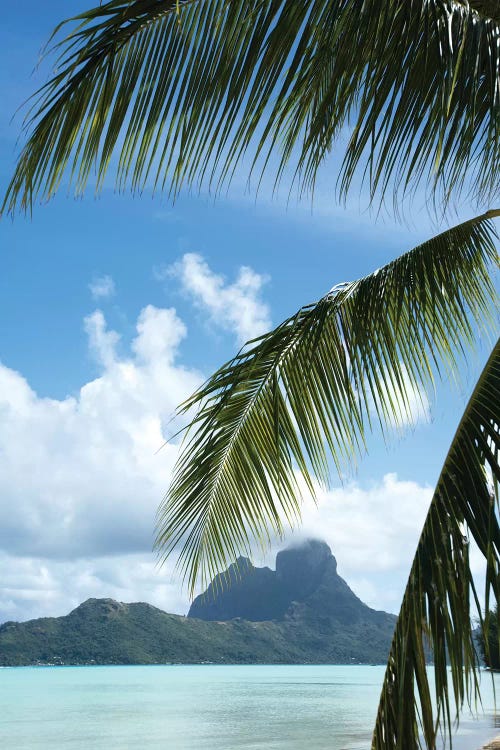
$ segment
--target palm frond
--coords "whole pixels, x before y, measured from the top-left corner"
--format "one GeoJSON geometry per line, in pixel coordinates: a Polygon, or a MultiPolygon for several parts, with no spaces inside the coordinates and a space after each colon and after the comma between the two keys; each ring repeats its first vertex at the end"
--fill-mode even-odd
{"type": "Polygon", "coordinates": [[[176,195],[182,185],[207,185],[216,190],[227,184],[246,152],[257,178],[267,169],[278,183],[286,169],[303,192],[313,190],[319,167],[336,146],[341,166],[337,183],[338,195],[345,197],[357,173],[368,183],[372,200],[393,190],[395,198],[405,196],[422,184],[435,199],[446,202],[466,189],[475,201],[493,200],[500,186],[500,22],[495,2],[444,0],[111,0],[72,19],[69,33],[62,37],[64,24],[56,30],[57,67],[53,78],[38,91],[25,123],[27,138],[4,201],[4,210],[31,209],[33,200],[53,197],[66,174],[80,195],[94,173],[98,190],[113,160],[117,188],[142,191],[148,184],[176,195]]]}
{"type": "Polygon", "coordinates": [[[406,421],[412,394],[432,381],[432,372],[444,359],[453,367],[458,349],[474,341],[474,320],[483,322],[491,312],[494,295],[487,265],[497,260],[490,218],[500,212],[492,212],[458,226],[426,242],[367,277],[337,287],[316,303],[304,307],[269,333],[249,343],[230,361],[223,366],[181,407],[182,411],[198,410],[187,432],[168,495],[159,510],[157,546],[164,557],[180,546],[179,564],[192,592],[199,581],[203,586],[241,554],[250,555],[253,542],[266,546],[271,534],[281,535],[288,524],[292,525],[300,518],[301,490],[296,473],[300,472],[310,492],[314,493],[314,480],[328,485],[331,457],[339,473],[364,449],[365,434],[374,417],[384,427],[406,421]]]}
{"type": "Polygon", "coordinates": [[[415,750],[420,747],[419,728],[423,738],[423,747],[434,750],[438,725],[446,732],[451,733],[453,721],[464,704],[473,705],[478,696],[478,665],[471,618],[471,602],[477,604],[479,615],[482,619],[469,561],[469,535],[476,543],[485,558],[487,612],[490,592],[498,603],[500,562],[500,528],[498,522],[498,493],[500,478],[500,340],[496,345],[478,382],[462,418],[441,472],[419,542],[400,611],[387,666],[372,744],[372,750],[415,750]],[[429,645],[434,652],[433,680],[426,666],[425,651],[429,645]]]}

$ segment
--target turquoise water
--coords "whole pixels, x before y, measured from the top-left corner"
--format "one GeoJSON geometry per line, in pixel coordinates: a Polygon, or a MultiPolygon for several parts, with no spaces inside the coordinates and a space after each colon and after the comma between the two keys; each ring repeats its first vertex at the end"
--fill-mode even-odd
{"type": "MultiPolygon", "coordinates": [[[[302,750],[309,747],[317,750],[368,750],[384,669],[380,667],[359,666],[228,666],[203,665],[195,666],[0,668],[0,747],[4,750],[133,750],[149,750],[159,748],[174,750],[302,750]]],[[[465,719],[453,745],[458,750],[476,750],[483,742],[499,733],[493,726],[493,694],[490,677],[486,673],[483,677],[483,703],[486,716],[479,720],[465,719]]]]}

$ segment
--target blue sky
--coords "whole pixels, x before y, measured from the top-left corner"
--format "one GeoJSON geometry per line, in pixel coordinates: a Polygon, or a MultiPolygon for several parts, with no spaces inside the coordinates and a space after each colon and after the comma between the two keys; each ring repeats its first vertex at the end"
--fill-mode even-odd
{"type": "MultiPolygon", "coordinates": [[[[188,599],[170,568],[158,571],[151,551],[154,511],[162,496],[175,455],[175,444],[156,454],[168,432],[167,420],[181,397],[231,354],[247,332],[259,332],[327,292],[334,284],[366,274],[435,232],[428,214],[419,212],[410,228],[360,212],[357,194],[344,209],[334,204],[329,187],[333,179],[332,165],[325,167],[314,206],[273,198],[265,186],[257,198],[245,192],[242,173],[225,197],[182,194],[174,206],[162,197],[116,195],[110,182],[96,200],[90,187],[83,200],[75,200],[64,187],[50,204],[35,207],[32,217],[3,218],[0,224],[0,462],[2,469],[0,483],[0,620],[64,613],[88,595],[147,600],[171,611],[185,611],[188,599]]],[[[353,480],[321,500],[319,511],[306,507],[304,533],[323,535],[331,544],[342,575],[370,605],[396,611],[425,509],[467,396],[488,349],[480,345],[478,353],[461,373],[461,386],[440,385],[428,411],[416,414],[416,424],[386,447],[378,435],[369,443],[369,452],[353,480]]],[[[58,20],[85,6],[85,2],[66,1],[6,6],[0,31],[2,107],[0,113],[0,190],[3,194],[14,165],[22,119],[13,112],[46,77],[49,66],[32,72],[41,48],[58,20]]],[[[472,213],[464,206],[459,217],[472,213]]]]}

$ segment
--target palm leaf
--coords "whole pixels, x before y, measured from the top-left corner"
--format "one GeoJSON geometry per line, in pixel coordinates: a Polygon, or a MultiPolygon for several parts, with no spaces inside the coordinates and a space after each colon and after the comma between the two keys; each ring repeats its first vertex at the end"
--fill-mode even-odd
{"type": "Polygon", "coordinates": [[[250,555],[254,542],[266,547],[271,534],[280,535],[300,518],[301,490],[296,471],[302,475],[308,490],[314,494],[315,480],[328,485],[331,457],[339,472],[364,450],[365,435],[374,418],[383,426],[402,424],[409,416],[411,395],[432,381],[432,373],[442,359],[454,368],[457,351],[474,340],[473,320],[485,322],[494,296],[487,265],[497,260],[490,218],[500,212],[490,212],[433,238],[365,278],[338,286],[315,304],[304,307],[271,332],[251,342],[221,368],[180,408],[184,413],[198,409],[186,436],[169,493],[159,511],[157,546],[164,558],[180,545],[179,564],[193,592],[198,582],[204,585],[241,554],[250,555]]]}
{"type": "Polygon", "coordinates": [[[477,605],[477,597],[470,569],[468,534],[474,540],[485,558],[487,612],[490,590],[498,602],[500,562],[500,528],[498,522],[498,506],[500,434],[499,398],[500,394],[500,340],[496,345],[468,403],[443,466],[417,548],[396,627],[385,676],[371,750],[412,750],[420,747],[418,732],[420,726],[426,749],[435,750],[438,723],[451,734],[452,720],[465,703],[473,704],[478,696],[478,665],[471,619],[471,591],[477,605]],[[434,654],[434,681],[430,680],[425,658],[426,648],[429,644],[434,654]],[[430,699],[434,691],[435,710],[430,699]]]}
{"type": "Polygon", "coordinates": [[[110,0],[70,20],[70,26],[57,27],[53,52],[57,59],[55,76],[37,92],[25,122],[27,138],[4,201],[4,210],[31,209],[33,200],[53,197],[66,173],[80,195],[93,174],[99,189],[111,164],[120,190],[142,191],[147,185],[176,194],[183,184],[221,188],[231,177],[247,150],[257,178],[267,169],[278,182],[286,169],[302,191],[313,190],[319,166],[336,146],[341,164],[337,184],[338,194],[344,198],[357,174],[367,182],[372,199],[393,190],[396,198],[412,193],[421,183],[436,200],[445,202],[464,191],[478,202],[498,195],[500,180],[500,21],[497,3],[490,1],[426,0],[110,0]]]}

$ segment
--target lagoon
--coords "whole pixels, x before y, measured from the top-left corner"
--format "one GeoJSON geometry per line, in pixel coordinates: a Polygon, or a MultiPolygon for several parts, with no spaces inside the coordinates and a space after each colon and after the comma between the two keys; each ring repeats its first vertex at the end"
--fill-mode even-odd
{"type": "MultiPolygon", "coordinates": [[[[380,666],[283,666],[167,665],[153,666],[34,667],[0,669],[0,747],[5,750],[149,750],[164,748],[175,750],[301,750],[308,747],[318,750],[368,750],[384,669],[380,666]]],[[[452,745],[457,750],[474,750],[500,732],[494,725],[494,698],[490,674],[482,673],[483,712],[478,720],[466,715],[452,745]]]]}

